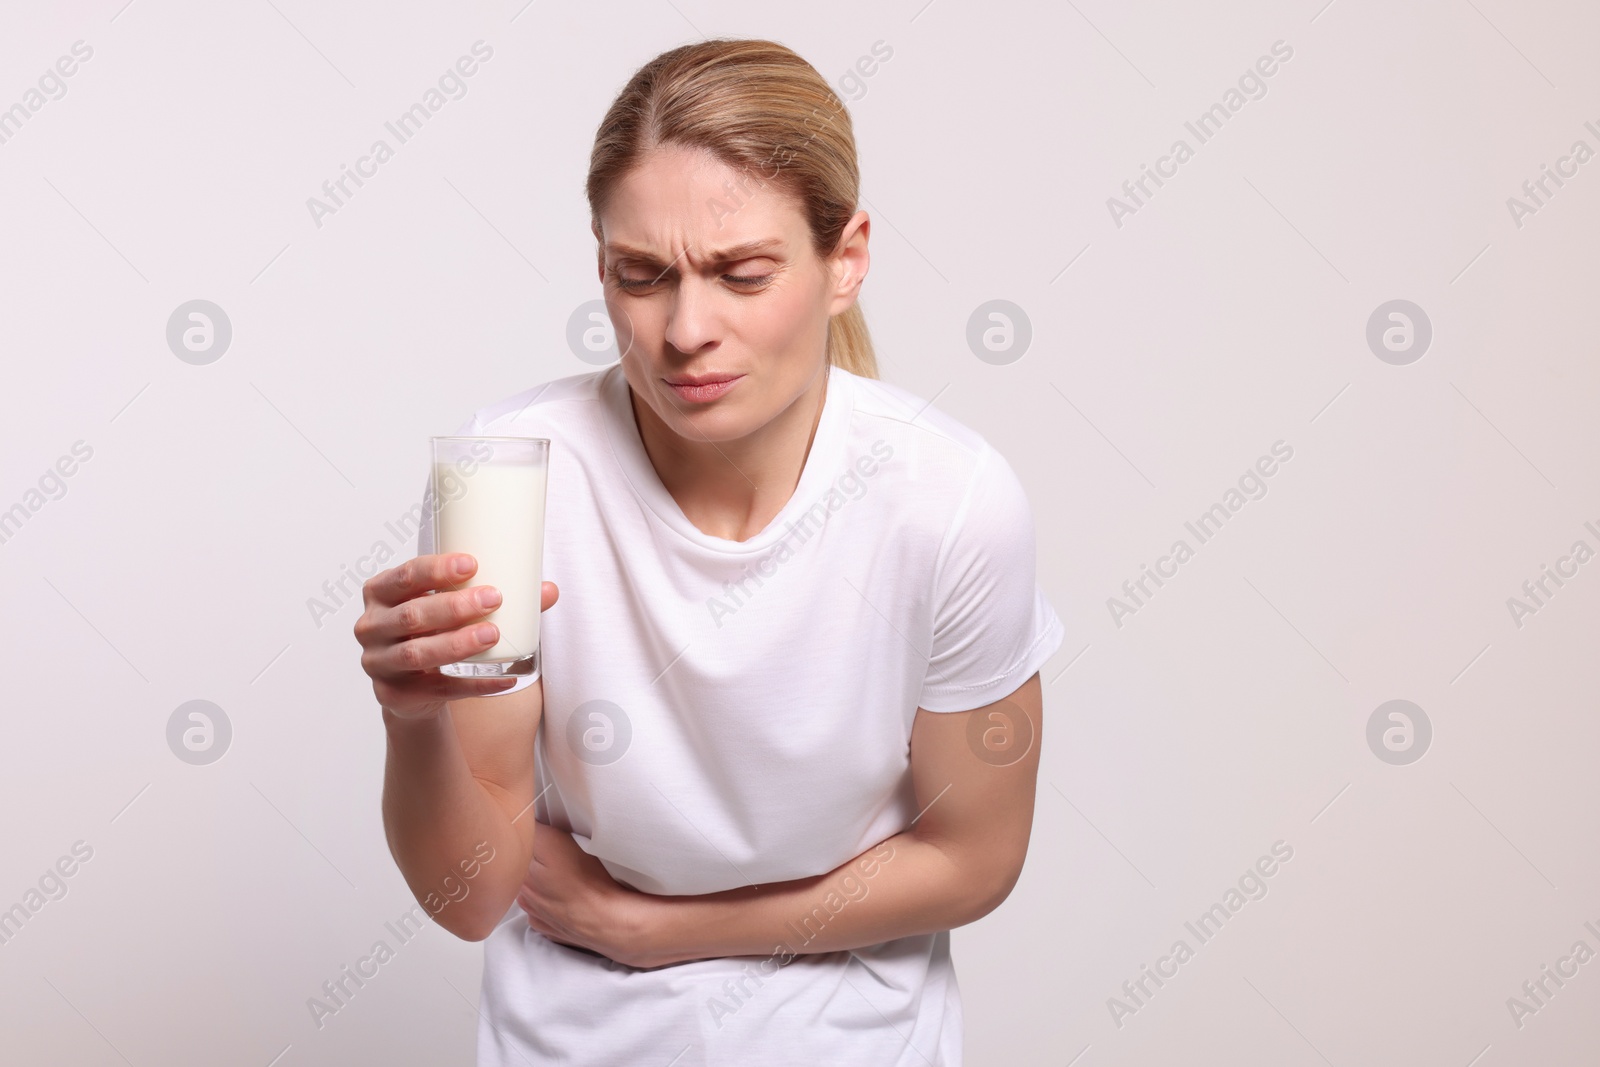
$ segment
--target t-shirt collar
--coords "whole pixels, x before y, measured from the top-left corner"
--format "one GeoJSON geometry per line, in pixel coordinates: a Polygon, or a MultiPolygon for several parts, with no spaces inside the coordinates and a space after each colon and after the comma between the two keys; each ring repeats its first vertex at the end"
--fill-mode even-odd
{"type": "Polygon", "coordinates": [[[632,408],[629,385],[619,362],[603,372],[600,383],[601,407],[614,456],[635,493],[662,522],[694,545],[722,554],[741,555],[762,551],[781,539],[798,516],[824,498],[841,469],[843,449],[853,405],[853,374],[831,363],[823,408],[801,476],[792,497],[762,531],[746,541],[738,542],[706,534],[688,519],[661,481],[644,448],[632,408]]]}

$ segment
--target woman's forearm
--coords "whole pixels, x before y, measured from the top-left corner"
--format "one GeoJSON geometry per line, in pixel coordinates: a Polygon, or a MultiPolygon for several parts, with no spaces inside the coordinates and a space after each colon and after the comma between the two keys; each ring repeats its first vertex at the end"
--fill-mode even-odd
{"type": "Polygon", "coordinates": [[[532,818],[517,826],[472,773],[462,753],[448,707],[432,719],[402,720],[383,710],[388,741],[382,807],[385,830],[392,855],[413,894],[436,923],[462,939],[483,940],[512,903],[524,877],[531,848],[532,818]]]}
{"type": "Polygon", "coordinates": [[[995,873],[964,870],[946,851],[908,831],[890,838],[826,875],[695,896],[640,895],[637,930],[654,966],[702,958],[747,955],[791,955],[851,949],[898,938],[954,928],[979,918],[998,903],[995,873]]]}

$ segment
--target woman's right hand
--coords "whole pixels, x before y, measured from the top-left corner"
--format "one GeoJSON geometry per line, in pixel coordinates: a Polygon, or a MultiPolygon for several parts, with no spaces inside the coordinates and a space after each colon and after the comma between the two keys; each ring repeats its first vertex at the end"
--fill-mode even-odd
{"type": "MultiPolygon", "coordinates": [[[[482,620],[502,603],[499,591],[490,586],[466,588],[477,566],[470,554],[456,553],[420,555],[370,578],[363,585],[364,609],[353,630],[363,650],[360,664],[373,681],[374,692],[380,705],[401,719],[419,719],[437,714],[448,701],[500,692],[513,686],[515,678],[460,678],[440,673],[439,666],[460,661],[491,647],[498,639],[498,627],[482,620]]],[[[554,583],[542,582],[541,612],[552,606],[560,595],[554,583]]]]}

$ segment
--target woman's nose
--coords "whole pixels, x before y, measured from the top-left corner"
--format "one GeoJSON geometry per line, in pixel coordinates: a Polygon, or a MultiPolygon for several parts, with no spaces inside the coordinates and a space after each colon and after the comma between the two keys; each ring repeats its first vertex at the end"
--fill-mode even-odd
{"type": "Polygon", "coordinates": [[[714,338],[715,326],[711,294],[706,283],[697,278],[682,278],[674,288],[664,338],[674,349],[684,353],[696,352],[714,338]]]}

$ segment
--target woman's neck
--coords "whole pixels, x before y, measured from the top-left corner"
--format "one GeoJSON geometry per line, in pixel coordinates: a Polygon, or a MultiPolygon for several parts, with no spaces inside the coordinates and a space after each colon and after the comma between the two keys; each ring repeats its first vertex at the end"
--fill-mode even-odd
{"type": "Polygon", "coordinates": [[[641,402],[630,386],[630,400],[645,452],[661,481],[687,519],[705,534],[736,542],[747,540],[764,529],[792,497],[813,443],[825,401],[830,365],[824,363],[819,374],[797,399],[758,430],[742,438],[716,442],[683,436],[666,424],[648,403],[641,402]]]}

